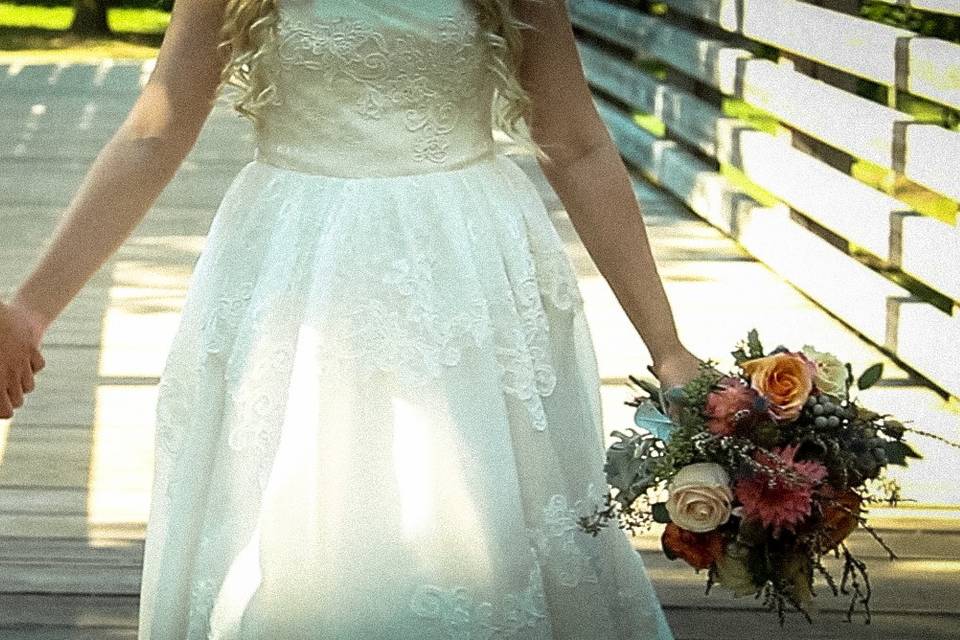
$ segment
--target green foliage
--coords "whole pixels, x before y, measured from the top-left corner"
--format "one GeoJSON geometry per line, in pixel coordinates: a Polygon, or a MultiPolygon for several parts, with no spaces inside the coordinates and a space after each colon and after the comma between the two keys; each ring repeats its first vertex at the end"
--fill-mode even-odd
{"type": "Polygon", "coordinates": [[[772,207],[781,203],[780,199],[759,186],[748,178],[744,173],[733,165],[722,162],[720,164],[720,174],[734,187],[755,200],[763,206],[772,207]]]}
{"type": "Polygon", "coordinates": [[[913,31],[924,36],[934,37],[960,43],[960,18],[953,16],[947,16],[931,13],[908,7],[895,6],[875,0],[865,0],[860,10],[861,15],[871,20],[913,31]]]}
{"type": "Polygon", "coordinates": [[[857,380],[857,387],[862,390],[866,389],[874,385],[881,377],[883,368],[883,364],[881,361],[870,366],[861,374],[857,380]]]}
{"type": "Polygon", "coordinates": [[[746,339],[737,343],[737,348],[731,352],[738,366],[744,361],[756,358],[764,357],[764,350],[756,328],[754,328],[749,331],[746,339]]]}
{"type": "Polygon", "coordinates": [[[758,332],[756,328],[752,328],[748,333],[748,339],[747,343],[749,350],[749,355],[754,358],[764,357],[764,353],[763,348],[758,336],[758,332]]]}
{"type": "Polygon", "coordinates": [[[658,454],[663,448],[663,442],[650,434],[637,432],[632,429],[626,432],[613,431],[611,435],[619,440],[608,447],[606,464],[604,468],[609,485],[618,491],[616,501],[627,508],[650,489],[656,486],[659,481],[656,471],[659,459],[658,454]]]}
{"type": "Polygon", "coordinates": [[[883,446],[886,451],[886,456],[888,464],[894,464],[900,466],[907,466],[907,458],[912,458],[919,459],[923,457],[905,442],[893,440],[885,442],[883,446]]]}
{"type": "MultiPolygon", "coordinates": [[[[8,2],[0,2],[0,29],[10,32],[20,30],[25,34],[36,34],[43,31],[62,31],[68,29],[73,17],[73,9],[68,6],[41,6],[37,4],[31,6],[8,2]]],[[[111,10],[108,18],[112,30],[116,33],[147,34],[153,35],[162,34],[169,21],[169,12],[148,8],[119,7],[111,10]]]]}
{"type": "Polygon", "coordinates": [[[718,379],[717,371],[711,369],[708,362],[701,366],[700,373],[684,385],[686,401],[677,406],[674,419],[675,427],[671,434],[669,447],[665,447],[651,465],[652,476],[661,480],[668,480],[682,467],[702,459],[703,455],[698,449],[697,442],[704,439],[703,420],[700,408],[705,405],[707,396],[718,379]]]}
{"type": "Polygon", "coordinates": [[[653,518],[655,522],[665,524],[671,522],[670,516],[666,508],[666,503],[653,503],[651,510],[653,518]]]}
{"type": "Polygon", "coordinates": [[[778,120],[767,112],[753,106],[738,98],[724,96],[721,102],[721,109],[724,115],[745,121],[752,127],[773,135],[777,135],[784,131],[778,120]]]}
{"type": "Polygon", "coordinates": [[[666,126],[664,122],[654,115],[641,112],[635,112],[632,118],[635,124],[660,139],[666,135],[666,126]]]}

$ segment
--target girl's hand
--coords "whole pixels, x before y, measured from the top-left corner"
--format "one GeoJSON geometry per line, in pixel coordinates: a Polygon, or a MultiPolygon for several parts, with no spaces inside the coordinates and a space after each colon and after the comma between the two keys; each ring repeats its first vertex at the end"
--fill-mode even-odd
{"type": "Polygon", "coordinates": [[[700,374],[702,360],[697,357],[686,349],[682,349],[666,356],[647,369],[659,380],[661,391],[661,402],[664,408],[664,413],[673,420],[676,416],[676,405],[670,402],[671,398],[668,392],[674,387],[683,386],[700,374]]]}
{"type": "Polygon", "coordinates": [[[45,361],[39,350],[45,326],[41,319],[24,306],[14,302],[6,303],[0,302],[0,419],[12,418],[14,408],[22,407],[24,395],[34,389],[34,374],[45,366],[45,361]]]}

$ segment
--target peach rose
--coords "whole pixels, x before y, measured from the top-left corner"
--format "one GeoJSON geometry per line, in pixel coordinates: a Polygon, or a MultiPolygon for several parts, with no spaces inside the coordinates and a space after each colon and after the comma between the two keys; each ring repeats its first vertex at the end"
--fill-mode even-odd
{"type": "Polygon", "coordinates": [[[752,386],[770,401],[769,411],[779,420],[784,421],[793,420],[798,416],[813,388],[813,379],[817,372],[816,365],[801,352],[781,352],[741,362],[740,366],[750,379],[752,386]]]}

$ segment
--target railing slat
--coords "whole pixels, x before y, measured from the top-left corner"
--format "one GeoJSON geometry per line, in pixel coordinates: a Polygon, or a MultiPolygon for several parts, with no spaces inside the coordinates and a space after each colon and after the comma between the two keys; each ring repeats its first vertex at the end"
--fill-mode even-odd
{"type": "Polygon", "coordinates": [[[609,102],[597,96],[595,104],[622,156],[639,169],[651,180],[664,188],[686,204],[696,213],[714,226],[736,238],[738,221],[746,210],[764,207],[731,185],[729,181],[707,164],[672,141],[658,138],[635,125],[629,117],[609,102]]]}
{"type": "Polygon", "coordinates": [[[886,86],[893,86],[951,107],[960,108],[960,45],[935,38],[921,37],[911,31],[879,23],[795,0],[666,0],[666,4],[677,11],[719,26],[728,31],[741,33],[747,37],[886,86]]]}
{"type": "Polygon", "coordinates": [[[960,230],[933,219],[920,217],[904,203],[871,187],[791,146],[788,139],[753,129],[738,119],[723,116],[720,111],[695,96],[653,78],[635,65],[590,44],[579,42],[578,47],[585,72],[591,84],[634,108],[662,119],[670,133],[720,161],[740,169],[751,181],[818,223],[922,281],[946,295],[960,302],[960,259],[950,260],[947,256],[960,256],[960,230]],[[895,223],[906,216],[903,232],[895,223]],[[932,223],[928,225],[914,223],[917,219],[932,223]],[[922,258],[909,259],[914,253],[922,258]],[[939,258],[930,260],[931,253],[939,258]]]}
{"type": "Polygon", "coordinates": [[[904,167],[896,167],[911,180],[960,202],[960,136],[960,132],[948,130],[933,124],[915,124],[908,125],[903,135],[904,159],[904,167]]]}
{"type": "Polygon", "coordinates": [[[718,89],[725,94],[739,97],[809,135],[852,155],[901,172],[913,181],[960,201],[960,181],[955,179],[953,169],[960,166],[960,133],[932,125],[918,125],[912,116],[876,103],[792,70],[788,65],[752,58],[748,52],[727,46],[721,41],[702,38],[637,11],[599,0],[572,2],[570,15],[576,26],[621,45],[658,57],[666,63],[718,89]],[[675,46],[657,46],[662,40],[674,38],[675,46]]]}
{"type": "Polygon", "coordinates": [[[960,109],[960,45],[934,38],[919,37],[909,40],[908,83],[907,90],[916,95],[956,108],[960,109]]]}
{"type": "Polygon", "coordinates": [[[638,11],[597,0],[576,0],[570,3],[569,12],[572,22],[577,26],[597,35],[605,40],[657,58],[677,69],[705,83],[718,88],[727,95],[734,95],[736,88],[736,59],[752,59],[752,54],[746,50],[733,47],[724,41],[705,38],[638,11]]]}
{"type": "Polygon", "coordinates": [[[598,48],[585,43],[578,43],[578,49],[582,64],[591,85],[646,113],[653,115],[660,119],[673,134],[711,156],[716,156],[717,122],[724,117],[718,109],[687,92],[659,81],[641,71],[634,65],[620,58],[610,55],[598,48]]]}
{"type": "Polygon", "coordinates": [[[899,358],[954,395],[960,397],[960,315],[949,316],[916,297],[906,301],[893,301],[897,308],[892,316],[896,321],[895,344],[889,345],[899,358]]]}
{"type": "Polygon", "coordinates": [[[716,25],[729,32],[736,32],[740,31],[742,0],[665,0],[665,4],[671,9],[681,13],[695,17],[703,21],[716,25]]]}
{"type": "MultiPolygon", "coordinates": [[[[814,231],[787,208],[787,204],[807,218],[957,301],[960,297],[960,229],[910,210],[906,205],[790,145],[786,138],[765,133],[738,119],[727,117],[716,107],[689,92],[656,79],[615,53],[582,39],[578,46],[586,75],[595,90],[663,121],[668,138],[660,138],[638,126],[630,115],[595,93],[596,105],[624,159],[686,203],[695,213],[736,239],[748,251],[839,318],[953,395],[960,395],[960,305],[954,305],[952,315],[919,298],[867,262],[848,254],[814,231]],[[698,152],[740,169],[749,180],[785,203],[765,208],[720,174],[698,152]]],[[[654,57],[727,95],[736,96],[798,130],[852,155],[895,170],[918,183],[960,200],[960,183],[953,174],[960,163],[960,134],[900,112],[792,70],[792,66],[754,58],[746,51],[695,34],[639,11],[600,0],[576,2],[571,7],[572,22],[580,30],[643,55],[654,57]]],[[[684,4],[720,21],[736,20],[723,3],[669,0],[672,5],[684,4]]],[[[926,39],[912,38],[918,56],[926,39]]],[[[923,69],[915,70],[913,81],[924,79],[923,69]]]]}
{"type": "Polygon", "coordinates": [[[920,215],[904,217],[900,237],[901,250],[900,269],[916,277],[930,286],[956,300],[960,301],[960,228],[948,227],[936,219],[920,215]]]}

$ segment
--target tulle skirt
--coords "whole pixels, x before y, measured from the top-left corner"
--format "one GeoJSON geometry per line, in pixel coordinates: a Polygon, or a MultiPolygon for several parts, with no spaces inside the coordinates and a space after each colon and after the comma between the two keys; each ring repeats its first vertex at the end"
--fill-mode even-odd
{"type": "Polygon", "coordinates": [[[179,324],[160,380],[157,411],[155,472],[141,588],[139,640],[329,640],[538,639],[563,640],[636,640],[673,638],[639,556],[622,531],[609,526],[596,537],[580,530],[576,520],[604,502],[603,441],[597,364],[575,274],[535,187],[511,158],[494,155],[459,169],[407,176],[348,178],[303,173],[254,160],[242,169],[225,194],[191,278],[179,324]]]}

